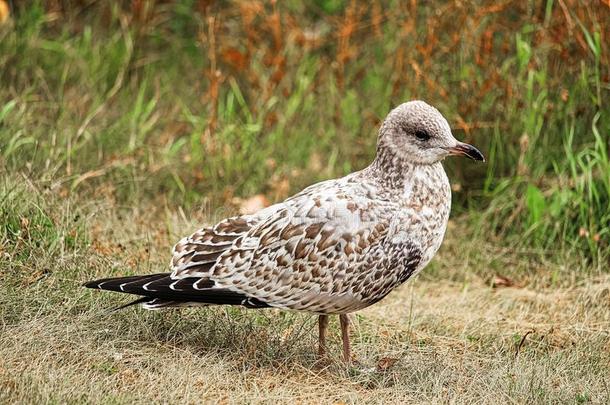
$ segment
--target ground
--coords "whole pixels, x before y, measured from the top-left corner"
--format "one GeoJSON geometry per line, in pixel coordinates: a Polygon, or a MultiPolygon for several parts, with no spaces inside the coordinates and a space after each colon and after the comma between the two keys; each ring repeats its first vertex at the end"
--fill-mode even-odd
{"type": "MultiPolygon", "coordinates": [[[[112,313],[107,310],[128,301],[125,295],[82,289],[81,283],[93,278],[120,274],[153,272],[165,269],[171,242],[203,222],[202,214],[189,219],[181,210],[133,208],[120,210],[100,203],[82,211],[91,238],[85,244],[48,249],[48,255],[33,245],[26,265],[19,256],[19,245],[3,252],[0,320],[0,403],[80,402],[129,403],[135,402],[198,403],[205,400],[260,403],[291,402],[315,403],[412,402],[608,403],[610,399],[610,288],[610,277],[603,273],[573,280],[553,281],[558,276],[573,274],[566,270],[550,271],[545,263],[532,263],[525,252],[511,251],[496,245],[496,241],[465,238],[458,218],[451,221],[446,241],[431,266],[381,302],[355,315],[352,339],[356,366],[347,367],[341,362],[338,320],[331,320],[330,358],[320,362],[316,356],[317,330],[315,316],[272,310],[257,311],[233,308],[179,309],[153,312],[134,307],[112,313]],[[536,267],[527,272],[510,269],[536,267]]],[[[72,203],[68,198],[47,209],[64,219],[55,219],[59,230],[81,220],[66,213],[72,203]]],[[[28,245],[27,232],[34,233],[34,222],[27,222],[18,243],[28,245]]]]}
{"type": "Polygon", "coordinates": [[[319,0],[311,1],[13,1],[0,0],[0,403],[177,403],[224,402],[381,403],[610,403],[610,153],[607,135],[610,131],[610,8],[588,0],[431,2],[319,0]],[[446,239],[434,261],[417,277],[374,306],[357,314],[352,334],[355,367],[342,364],[337,319],[332,320],[329,360],[316,359],[316,317],[273,310],[252,311],[235,308],[181,309],[150,313],[134,306],[114,313],[108,310],[129,301],[124,295],[84,289],[81,283],[96,278],[165,271],[172,243],[200,226],[236,213],[236,209],[278,202],[317,181],[339,177],[364,167],[373,158],[378,127],[390,108],[411,99],[424,99],[444,113],[457,139],[476,145],[487,157],[485,165],[457,159],[444,162],[453,187],[453,208],[446,239]]]}

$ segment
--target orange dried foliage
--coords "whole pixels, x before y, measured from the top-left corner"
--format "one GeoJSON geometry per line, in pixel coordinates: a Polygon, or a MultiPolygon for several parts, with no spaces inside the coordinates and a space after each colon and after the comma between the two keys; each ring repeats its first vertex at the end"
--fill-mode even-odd
{"type": "MultiPolygon", "coordinates": [[[[297,71],[314,59],[319,61],[308,91],[328,94],[328,88],[336,88],[334,119],[340,125],[342,117],[340,102],[346,90],[361,92],[360,82],[366,80],[370,68],[374,68],[390,86],[392,104],[407,96],[443,101],[458,90],[463,94],[462,100],[456,107],[457,125],[467,133],[488,123],[475,121],[472,116],[485,98],[492,96],[499,104],[521,96],[506,75],[506,61],[515,56],[515,33],[521,32],[534,51],[545,50],[529,60],[531,69],[541,62],[562,73],[580,70],[580,61],[592,55],[581,26],[589,32],[600,31],[602,44],[601,77],[603,82],[609,81],[610,3],[606,0],[596,4],[582,0],[556,0],[548,16],[543,2],[534,6],[515,0],[496,2],[437,2],[434,6],[414,0],[391,5],[381,0],[375,0],[367,4],[350,0],[342,10],[327,14],[311,5],[290,7],[279,1],[254,1],[222,3],[212,0],[198,0],[192,5],[199,25],[198,42],[206,60],[196,89],[201,89],[201,102],[207,109],[208,126],[200,134],[207,154],[227,153],[229,158],[235,149],[227,149],[217,137],[219,102],[230,83],[237,83],[254,112],[274,97],[282,100],[292,95],[298,84],[297,71]],[[462,69],[456,55],[464,58],[464,77],[447,75],[448,69],[462,69]],[[546,64],[545,55],[558,63],[546,64]]],[[[135,1],[124,6],[125,20],[145,25],[167,21],[167,16],[158,16],[170,9],[171,1],[135,1]]],[[[265,109],[261,122],[266,129],[282,121],[277,109],[265,109]]],[[[566,85],[560,82],[561,75],[550,72],[549,79],[559,91],[566,85]]],[[[52,1],[46,8],[56,14],[63,13],[62,2],[52,1]]],[[[177,128],[167,132],[167,137],[176,137],[185,130],[177,128]]],[[[567,102],[569,93],[561,92],[557,102],[567,102]]]]}
{"type": "Polygon", "coordinates": [[[209,69],[204,72],[209,84],[208,90],[204,95],[202,101],[203,105],[208,105],[210,111],[207,131],[212,133],[216,130],[218,115],[218,102],[220,90],[220,86],[225,78],[221,70],[217,69],[217,60],[216,55],[217,51],[216,38],[216,32],[218,28],[216,17],[211,16],[207,18],[208,28],[207,37],[200,33],[200,41],[205,44],[207,41],[207,53],[210,63],[209,69]]]}
{"type": "MultiPolygon", "coordinates": [[[[309,19],[303,18],[279,2],[238,2],[232,7],[222,8],[212,1],[197,2],[199,10],[205,9],[208,16],[206,41],[201,41],[209,56],[211,66],[205,73],[206,84],[205,104],[214,105],[228,76],[235,74],[247,89],[264,89],[255,95],[265,101],[275,95],[290,94],[293,82],[284,80],[308,53],[324,47],[324,54],[335,62],[321,68],[325,74],[331,71],[340,92],[346,87],[346,70],[352,62],[369,53],[371,48],[384,45],[384,26],[400,27],[397,31],[399,44],[388,58],[394,68],[388,79],[392,82],[393,95],[398,96],[407,87],[413,95],[422,93],[422,83],[426,92],[444,98],[448,97],[448,89],[428,73],[438,65],[441,57],[461,52],[460,47],[470,47],[475,63],[483,70],[477,74],[487,79],[480,83],[468,81],[467,85],[479,99],[493,89],[501,89],[505,97],[512,97],[512,86],[498,82],[498,62],[502,56],[514,52],[514,37],[511,33],[521,28],[526,21],[537,25],[545,19],[544,7],[536,8],[531,15],[520,20],[510,16],[515,14],[526,15],[525,5],[515,0],[487,4],[482,6],[463,2],[450,2],[431,8],[414,0],[387,9],[381,0],[365,5],[352,0],[338,16],[319,15],[330,28],[326,35],[318,32],[309,19]],[[258,55],[262,55],[262,61],[268,72],[252,68],[258,55]],[[235,31],[235,17],[239,23],[239,30],[235,31]]],[[[590,52],[582,31],[575,22],[576,17],[587,27],[600,27],[605,39],[609,28],[598,23],[609,16],[608,10],[599,10],[579,0],[561,0],[553,7],[548,26],[533,35],[531,45],[545,47],[565,59],[577,59],[573,48],[566,44],[575,42],[583,55],[590,52]]],[[[215,111],[211,111],[210,130],[215,131],[215,111]]],[[[467,104],[476,105],[477,100],[471,99],[467,104]]]]}
{"type": "Polygon", "coordinates": [[[249,61],[249,55],[246,53],[244,53],[237,49],[232,47],[228,47],[222,51],[222,60],[229,65],[238,70],[242,70],[247,68],[249,61]]]}
{"type": "Polygon", "coordinates": [[[209,10],[215,2],[215,0],[198,0],[196,6],[197,10],[203,15],[207,15],[209,10]]]}
{"type": "Polygon", "coordinates": [[[0,0],[0,24],[1,24],[5,22],[9,19],[10,15],[10,10],[8,5],[5,0],[0,0]]]}
{"type": "Polygon", "coordinates": [[[380,5],[378,1],[374,1],[372,6],[371,13],[372,13],[371,20],[372,28],[375,36],[379,38],[382,37],[382,23],[384,19],[382,10],[380,5]]]}

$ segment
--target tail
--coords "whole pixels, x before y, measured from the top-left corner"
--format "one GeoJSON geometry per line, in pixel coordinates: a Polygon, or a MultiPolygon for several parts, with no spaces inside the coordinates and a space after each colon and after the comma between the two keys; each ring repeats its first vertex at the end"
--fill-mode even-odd
{"type": "Polygon", "coordinates": [[[136,300],[115,310],[121,309],[136,304],[142,304],[145,309],[158,309],[167,307],[178,306],[225,305],[240,305],[249,308],[259,308],[270,307],[264,302],[241,293],[218,287],[212,280],[200,277],[191,277],[179,279],[172,279],[169,272],[148,275],[111,278],[96,280],[85,283],[83,287],[126,293],[141,296],[136,300]]]}

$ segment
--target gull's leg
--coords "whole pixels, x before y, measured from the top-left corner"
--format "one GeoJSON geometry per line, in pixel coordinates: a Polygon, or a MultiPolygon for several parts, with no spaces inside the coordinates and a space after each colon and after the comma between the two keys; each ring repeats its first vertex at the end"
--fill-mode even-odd
{"type": "Polygon", "coordinates": [[[340,314],[339,319],[340,317],[341,333],[342,331],[343,350],[344,360],[349,363],[351,360],[351,353],[349,337],[349,326],[350,322],[348,314],[340,314]]]}
{"type": "Polygon", "coordinates": [[[320,357],[325,356],[326,354],[326,332],[328,327],[329,319],[329,315],[319,315],[319,349],[318,353],[320,357]]]}

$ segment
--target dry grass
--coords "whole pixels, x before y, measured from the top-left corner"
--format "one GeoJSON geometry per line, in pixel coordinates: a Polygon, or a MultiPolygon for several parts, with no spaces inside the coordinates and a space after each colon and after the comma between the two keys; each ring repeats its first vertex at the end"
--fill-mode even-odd
{"type": "Polygon", "coordinates": [[[317,0],[313,2],[109,1],[18,2],[0,29],[0,403],[89,402],[120,403],[279,402],[610,403],[610,278],[608,274],[610,181],[607,136],[609,132],[610,8],[587,0],[436,2],[371,1],[317,0]],[[136,308],[107,313],[128,298],[80,288],[82,281],[110,275],[156,272],[166,267],[170,244],[197,225],[226,216],[227,211],[193,211],[194,206],[222,207],[256,194],[275,202],[316,181],[345,174],[368,163],[374,150],[374,132],[390,107],[411,98],[425,98],[447,115],[458,138],[479,145],[489,159],[487,165],[447,162],[454,190],[454,216],[439,257],[420,275],[379,304],[359,314],[353,332],[354,351],[362,366],[347,369],[341,362],[336,322],[330,363],[316,360],[316,319],[303,314],[219,308],[150,313],[136,308]]]}
{"type": "MultiPolygon", "coordinates": [[[[333,323],[332,361],[320,364],[315,357],[316,325],[314,317],[272,310],[252,311],[229,308],[171,310],[155,313],[133,308],[110,314],[106,309],[126,300],[122,296],[86,290],[78,285],[87,278],[123,272],[127,266],[135,272],[157,271],[166,261],[169,241],[194,225],[177,210],[107,209],[112,206],[98,203],[85,210],[92,243],[54,258],[34,249],[28,270],[15,266],[14,256],[3,268],[0,317],[0,402],[47,402],[164,403],[213,401],[333,403],[340,402],[422,402],[607,403],[610,399],[610,312],[610,277],[601,275],[559,287],[533,283],[534,275],[520,277],[504,268],[518,287],[492,288],[483,273],[498,274],[502,266],[470,272],[468,267],[480,267],[488,258],[472,259],[472,252],[482,250],[459,240],[463,230],[454,227],[432,270],[396,291],[381,303],[358,314],[353,333],[354,352],[362,366],[347,369],[340,363],[338,327],[333,323]]],[[[62,202],[55,212],[62,212],[70,203],[62,202]]]]}
{"type": "Polygon", "coordinates": [[[131,204],[160,194],[177,204],[200,204],[205,198],[216,206],[263,193],[270,201],[283,199],[316,181],[346,174],[369,163],[375,150],[375,131],[390,108],[409,99],[425,99],[447,116],[457,138],[478,146],[489,160],[484,166],[456,160],[447,163],[455,189],[456,208],[485,215],[480,228],[511,243],[544,250],[559,249],[594,261],[607,262],[610,243],[610,163],[605,136],[610,130],[610,55],[610,8],[588,0],[505,1],[495,4],[488,1],[416,1],[376,0],[366,3],[348,0],[284,1],[103,1],[57,0],[28,4],[16,1],[9,20],[0,26],[0,168],[38,178],[66,181],[69,191],[92,193],[111,183],[118,202],[131,204]]]}

